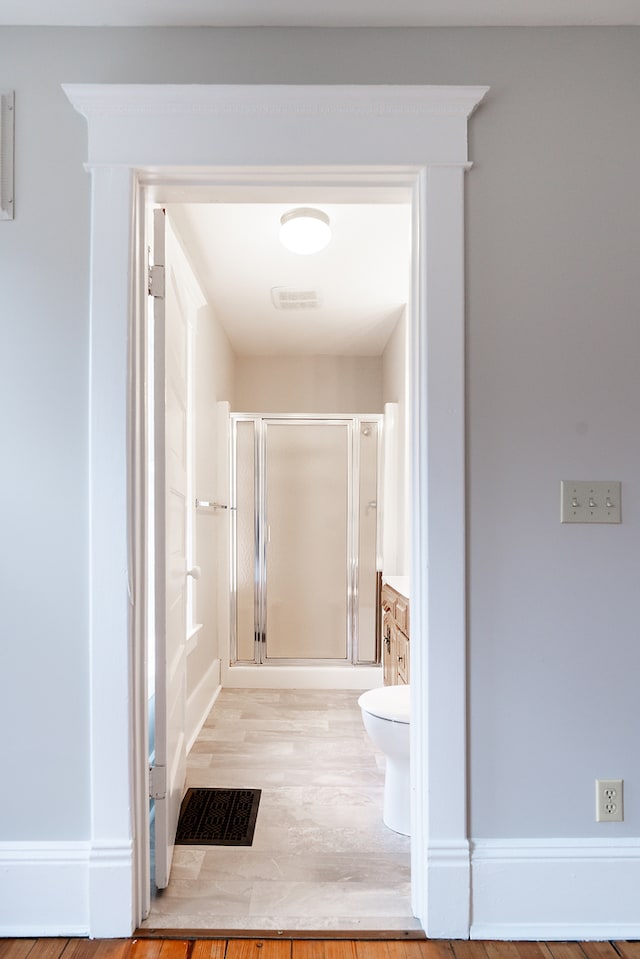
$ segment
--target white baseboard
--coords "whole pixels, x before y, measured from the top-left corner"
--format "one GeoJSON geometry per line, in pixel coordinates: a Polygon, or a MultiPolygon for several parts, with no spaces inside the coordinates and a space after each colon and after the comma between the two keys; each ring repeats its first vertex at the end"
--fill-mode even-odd
{"type": "Polygon", "coordinates": [[[186,745],[187,753],[191,750],[210,711],[221,689],[220,682],[220,659],[215,659],[207,671],[206,671],[188,697],[186,707],[186,745]]]}
{"type": "Polygon", "coordinates": [[[135,927],[132,893],[133,859],[133,842],[129,839],[123,843],[108,841],[94,842],[91,847],[89,863],[89,935],[94,938],[130,937],[135,927]]]}
{"type": "Polygon", "coordinates": [[[414,911],[420,919],[427,937],[431,939],[467,939],[469,934],[469,897],[470,875],[469,844],[467,840],[431,840],[426,844],[426,857],[428,865],[428,873],[421,886],[423,902],[414,901],[414,911]]]}
{"type": "Polygon", "coordinates": [[[640,887],[640,839],[612,839],[478,840],[472,843],[471,862],[472,884],[472,918],[470,934],[472,939],[534,940],[599,940],[640,938],[640,902],[637,891],[640,887]]]}
{"type": "Polygon", "coordinates": [[[123,895],[121,890],[131,888],[131,842],[93,846],[88,842],[0,842],[0,938],[74,936],[110,937],[129,936],[132,931],[132,906],[130,894],[123,895]]]}
{"type": "Polygon", "coordinates": [[[90,846],[88,842],[1,842],[0,847],[0,938],[14,937],[85,936],[89,933],[88,887],[87,881],[90,846]]]}
{"type": "Polygon", "coordinates": [[[226,688],[309,689],[339,689],[359,691],[381,686],[383,682],[382,666],[307,666],[223,665],[222,674],[222,684],[226,688]]]}

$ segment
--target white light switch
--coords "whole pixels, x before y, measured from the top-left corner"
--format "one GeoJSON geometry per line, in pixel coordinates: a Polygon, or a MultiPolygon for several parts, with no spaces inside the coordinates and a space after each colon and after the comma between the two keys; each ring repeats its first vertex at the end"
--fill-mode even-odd
{"type": "Polygon", "coordinates": [[[617,481],[571,481],[563,480],[561,484],[561,523],[621,523],[621,483],[617,481]]]}

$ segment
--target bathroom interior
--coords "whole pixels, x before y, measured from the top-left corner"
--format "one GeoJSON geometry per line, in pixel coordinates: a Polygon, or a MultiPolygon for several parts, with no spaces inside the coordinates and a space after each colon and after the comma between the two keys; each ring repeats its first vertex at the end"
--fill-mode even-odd
{"type": "MultiPolygon", "coordinates": [[[[181,314],[184,320],[186,387],[186,627],[184,693],[180,722],[185,756],[185,786],[262,787],[263,794],[252,848],[175,846],[165,880],[153,883],[148,927],[232,929],[420,929],[410,909],[408,789],[410,474],[408,391],[410,360],[407,315],[411,277],[411,217],[408,199],[381,191],[253,189],[165,207],[165,316],[181,314]],[[330,242],[317,252],[300,254],[285,247],[279,233],[283,221],[310,207],[312,217],[329,226],[330,242]],[[402,727],[402,749],[385,741],[402,727]]],[[[154,589],[149,589],[149,645],[150,744],[153,755],[158,661],[154,641],[154,589]]],[[[149,463],[149,510],[155,512],[153,453],[149,463]]],[[[151,521],[149,555],[156,549],[151,521]]]]}

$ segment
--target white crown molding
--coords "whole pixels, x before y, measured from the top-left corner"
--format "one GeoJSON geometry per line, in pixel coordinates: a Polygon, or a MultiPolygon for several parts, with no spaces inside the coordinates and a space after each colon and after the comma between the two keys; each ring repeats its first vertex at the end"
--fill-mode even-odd
{"type": "Polygon", "coordinates": [[[132,85],[63,84],[62,88],[77,111],[87,118],[123,115],[172,116],[176,114],[198,116],[205,114],[217,116],[286,115],[304,116],[352,114],[362,116],[456,116],[469,117],[483,99],[489,88],[484,86],[348,86],[314,85],[305,86],[303,95],[299,86],[277,85],[161,85],[162,97],[158,96],[159,86],[150,84],[132,85]]]}
{"type": "Polygon", "coordinates": [[[414,86],[285,85],[65,84],[62,88],[75,109],[86,118],[88,126],[88,166],[131,167],[143,174],[161,168],[207,167],[247,169],[248,164],[267,170],[308,166],[312,156],[315,168],[406,168],[408,159],[423,164],[459,165],[468,163],[468,118],[487,94],[487,86],[414,86]]]}

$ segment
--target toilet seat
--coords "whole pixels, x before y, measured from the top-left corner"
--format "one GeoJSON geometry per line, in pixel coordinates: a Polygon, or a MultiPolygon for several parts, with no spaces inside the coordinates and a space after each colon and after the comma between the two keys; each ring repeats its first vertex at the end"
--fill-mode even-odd
{"type": "Polygon", "coordinates": [[[409,724],[410,720],[410,685],[395,685],[377,688],[366,691],[358,698],[358,704],[362,710],[378,718],[398,723],[409,724]]]}

